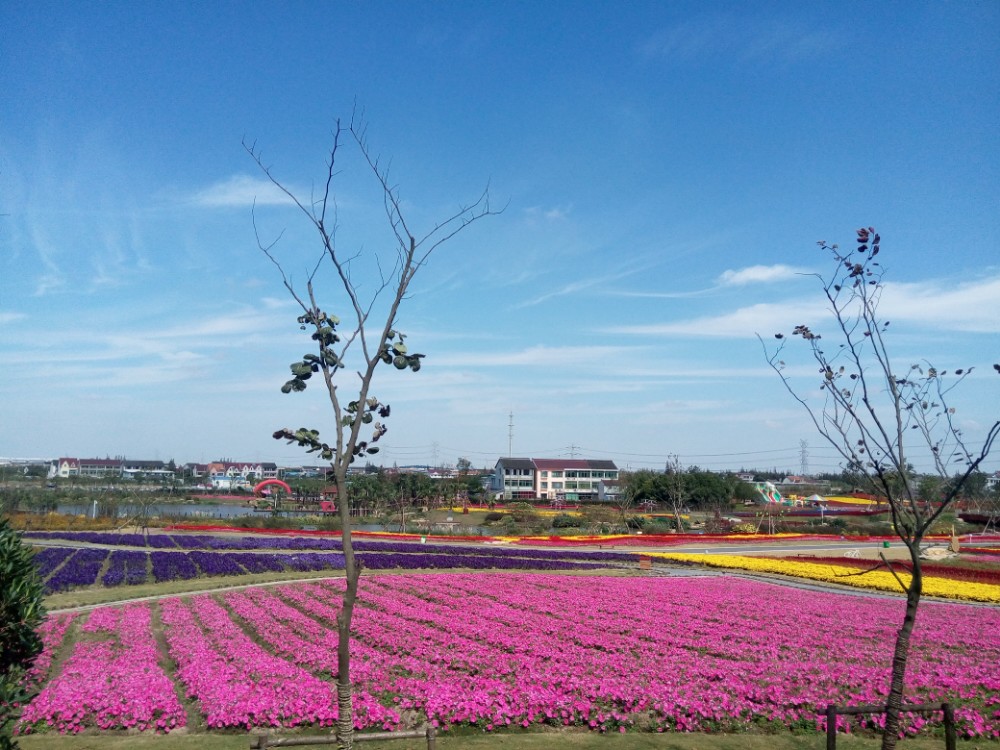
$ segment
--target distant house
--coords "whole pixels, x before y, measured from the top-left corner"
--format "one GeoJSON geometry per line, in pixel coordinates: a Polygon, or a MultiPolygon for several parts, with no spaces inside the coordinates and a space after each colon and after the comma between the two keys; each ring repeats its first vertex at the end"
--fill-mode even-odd
{"type": "Polygon", "coordinates": [[[807,477],[794,475],[790,475],[781,480],[780,484],[787,487],[789,486],[810,485],[815,483],[807,477]]]}
{"type": "Polygon", "coordinates": [[[556,459],[500,458],[495,467],[491,489],[500,500],[532,500],[537,499],[575,503],[589,501],[616,501],[619,491],[619,470],[613,461],[588,459],[556,459]]]}
{"type": "MultiPolygon", "coordinates": [[[[329,464],[318,466],[307,466],[285,467],[278,469],[279,477],[286,480],[300,478],[331,478],[332,470],[329,464]]],[[[349,473],[355,473],[354,467],[350,467],[349,473]]]]}
{"type": "Polygon", "coordinates": [[[121,477],[122,459],[109,459],[61,457],[50,468],[49,477],[59,477],[63,478],[76,477],[89,477],[93,478],[112,477],[121,477]]]}
{"type": "Polygon", "coordinates": [[[508,500],[527,500],[536,498],[535,483],[535,467],[531,458],[500,458],[495,467],[491,489],[499,499],[508,500]]]}
{"type": "Polygon", "coordinates": [[[999,486],[1000,486],[1000,471],[998,471],[993,474],[987,477],[986,482],[986,486],[988,490],[993,490],[999,486]]]}
{"type": "Polygon", "coordinates": [[[174,478],[175,472],[169,468],[163,461],[155,460],[135,460],[123,459],[121,471],[122,477],[131,479],[140,478],[148,478],[166,480],[170,480],[174,478]]]}
{"type": "Polygon", "coordinates": [[[208,472],[212,486],[216,489],[230,490],[243,488],[248,489],[253,485],[265,479],[278,478],[278,469],[276,464],[269,462],[244,462],[219,461],[208,464],[208,472]]]}
{"type": "Polygon", "coordinates": [[[51,463],[48,474],[49,479],[58,477],[67,478],[80,475],[79,459],[66,457],[61,457],[51,463]]]}
{"type": "Polygon", "coordinates": [[[190,462],[183,465],[182,472],[184,477],[192,479],[196,479],[207,476],[210,472],[209,465],[190,462]]]}

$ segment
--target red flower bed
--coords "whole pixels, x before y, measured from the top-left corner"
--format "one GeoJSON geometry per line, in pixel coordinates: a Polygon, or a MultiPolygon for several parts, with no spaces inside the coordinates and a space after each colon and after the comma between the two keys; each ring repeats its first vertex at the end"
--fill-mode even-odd
{"type": "Polygon", "coordinates": [[[995,556],[1000,556],[1000,548],[974,547],[962,547],[962,552],[976,555],[995,556]]]}
{"type": "MultiPolygon", "coordinates": [[[[940,578],[946,578],[952,580],[1000,585],[1000,568],[992,567],[979,568],[959,567],[943,562],[922,561],[921,568],[923,574],[940,578]]],[[[814,557],[800,556],[793,559],[802,562],[812,562],[835,565],[858,570],[872,568],[881,561],[838,557],[814,557]]],[[[911,567],[907,561],[892,561],[897,572],[911,572],[911,567]]]]}

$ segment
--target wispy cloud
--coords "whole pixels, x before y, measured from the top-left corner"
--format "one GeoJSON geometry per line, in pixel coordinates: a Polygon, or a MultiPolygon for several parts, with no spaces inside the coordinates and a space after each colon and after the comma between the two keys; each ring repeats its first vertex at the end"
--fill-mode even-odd
{"type": "MultiPolygon", "coordinates": [[[[916,283],[886,283],[879,310],[881,318],[897,324],[914,323],[942,330],[978,333],[1000,333],[1000,276],[957,284],[936,281],[916,283]]],[[[768,335],[799,323],[814,324],[829,320],[831,313],[821,299],[795,299],[774,303],[759,303],[718,315],[705,316],[680,321],[605,328],[605,332],[630,335],[693,336],[743,338],[757,334],[768,335]]]]}
{"type": "Polygon", "coordinates": [[[819,303],[790,304],[786,303],[762,303],[741,308],[725,314],[695,318],[674,322],[612,327],[604,329],[608,333],[631,335],[662,336],[690,336],[741,338],[752,337],[756,332],[769,333],[787,328],[790,321],[802,321],[826,314],[823,305],[819,303]]]}
{"type": "Polygon", "coordinates": [[[20,320],[24,319],[27,317],[24,313],[10,312],[0,312],[0,325],[5,325],[20,320]]]}
{"type": "Polygon", "coordinates": [[[598,361],[622,361],[627,357],[636,356],[641,347],[603,346],[553,347],[541,345],[509,352],[466,353],[438,356],[434,357],[434,365],[487,367],[526,366],[564,367],[583,364],[592,365],[598,361]]]}
{"type": "Polygon", "coordinates": [[[212,208],[225,207],[247,207],[255,205],[289,205],[294,202],[270,181],[245,175],[235,175],[227,179],[216,183],[195,193],[192,197],[193,202],[199,205],[212,208]]]}
{"type": "Polygon", "coordinates": [[[835,34],[828,30],[817,30],[790,21],[771,18],[749,18],[730,13],[718,13],[690,19],[653,32],[638,48],[639,55],[649,59],[663,59],[687,63],[719,58],[724,53],[725,58],[748,62],[780,60],[792,61],[814,57],[830,49],[835,42],[835,34]]]}
{"type": "Polygon", "coordinates": [[[515,309],[520,309],[534,306],[555,298],[570,295],[575,295],[581,292],[599,287],[607,286],[611,283],[638,273],[640,269],[631,269],[612,275],[602,274],[589,278],[575,280],[537,296],[514,305],[515,309]]]}
{"type": "Polygon", "coordinates": [[[656,299],[681,299],[705,296],[724,289],[762,283],[771,283],[788,280],[800,275],[808,273],[808,271],[781,264],[769,266],[758,265],[736,270],[727,270],[718,277],[714,285],[706,288],[682,291],[666,291],[648,292],[625,290],[610,292],[616,296],[656,299]]]}
{"type": "Polygon", "coordinates": [[[735,270],[727,270],[718,277],[717,283],[720,287],[743,286],[758,283],[769,283],[787,280],[809,272],[782,264],[770,265],[772,266],[757,265],[735,270]]]}

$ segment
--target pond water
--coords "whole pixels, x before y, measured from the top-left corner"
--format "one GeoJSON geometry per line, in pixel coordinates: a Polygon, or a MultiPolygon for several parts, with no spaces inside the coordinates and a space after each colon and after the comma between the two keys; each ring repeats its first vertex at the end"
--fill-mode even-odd
{"type": "MultiPolygon", "coordinates": [[[[224,519],[255,514],[253,510],[246,506],[227,504],[173,504],[167,503],[148,506],[149,517],[188,517],[224,519]]],[[[84,504],[61,504],[57,506],[57,512],[62,514],[94,516],[94,503],[84,504]]],[[[136,513],[136,507],[125,504],[119,504],[118,517],[127,517],[136,513]]]]}

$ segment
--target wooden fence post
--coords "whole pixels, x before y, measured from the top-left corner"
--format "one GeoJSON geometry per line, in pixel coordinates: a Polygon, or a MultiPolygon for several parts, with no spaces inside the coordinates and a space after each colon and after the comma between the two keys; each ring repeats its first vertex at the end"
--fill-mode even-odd
{"type": "Polygon", "coordinates": [[[949,703],[943,703],[942,707],[944,714],[945,736],[946,750],[956,750],[957,740],[954,713],[954,707],[949,703]]]}
{"type": "Polygon", "coordinates": [[[826,734],[826,750],[836,750],[837,716],[837,706],[833,704],[829,704],[826,710],[827,727],[826,734]]]}

